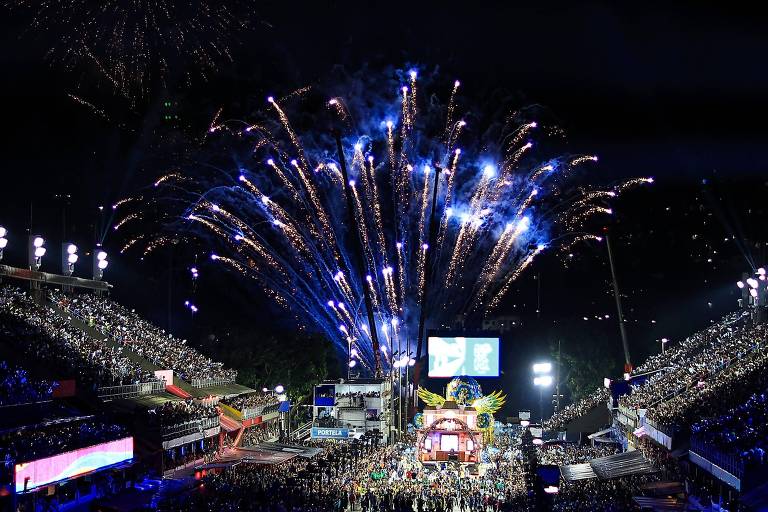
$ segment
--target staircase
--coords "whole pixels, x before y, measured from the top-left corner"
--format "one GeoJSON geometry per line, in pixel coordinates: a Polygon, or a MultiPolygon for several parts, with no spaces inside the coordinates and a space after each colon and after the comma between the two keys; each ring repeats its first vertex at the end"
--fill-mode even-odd
{"type": "Polygon", "coordinates": [[[222,412],[221,412],[219,416],[222,427],[226,432],[237,431],[237,434],[232,447],[239,447],[244,432],[244,428],[241,422],[234,419],[222,412]]]}
{"type": "Polygon", "coordinates": [[[299,426],[293,431],[291,433],[290,440],[293,441],[300,442],[305,440],[311,436],[312,421],[311,420],[306,423],[299,426]]]}
{"type": "Polygon", "coordinates": [[[181,388],[176,385],[166,385],[166,391],[180,398],[184,399],[188,399],[193,397],[188,392],[181,388]]]}

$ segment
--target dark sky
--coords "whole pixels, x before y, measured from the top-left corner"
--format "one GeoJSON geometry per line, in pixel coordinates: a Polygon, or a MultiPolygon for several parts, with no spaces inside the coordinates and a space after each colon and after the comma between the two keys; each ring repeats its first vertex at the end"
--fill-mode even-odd
{"type": "MultiPolygon", "coordinates": [[[[599,171],[611,179],[652,175],[657,181],[652,190],[633,192],[616,205],[616,255],[633,345],[639,355],[655,349],[654,339],[685,335],[735,305],[732,284],[742,271],[765,262],[767,153],[768,69],[763,64],[768,45],[763,19],[746,9],[691,6],[657,11],[636,3],[623,8],[595,2],[560,7],[516,8],[509,2],[417,2],[402,3],[318,1],[302,7],[296,2],[258,2],[253,12],[253,29],[233,43],[234,61],[209,80],[189,87],[170,81],[168,89],[157,89],[131,111],[86,71],[71,72],[44,60],[45,49],[58,42],[57,34],[24,33],[24,14],[1,17],[0,81],[3,109],[0,196],[0,223],[19,236],[26,236],[32,204],[34,230],[58,240],[64,225],[68,236],[86,248],[100,222],[97,206],[108,205],[150,179],[140,161],[159,124],[159,105],[167,98],[180,99],[184,118],[208,118],[218,105],[231,105],[312,84],[328,76],[337,65],[353,71],[367,65],[372,70],[416,64],[462,80],[467,97],[503,87],[554,112],[568,133],[571,148],[600,155],[599,171]],[[69,92],[89,100],[132,129],[105,122],[68,98],[69,92]],[[65,211],[55,194],[72,195],[65,211]]],[[[507,309],[519,313],[529,328],[511,341],[504,355],[508,374],[522,375],[544,347],[552,322],[596,322],[595,315],[611,314],[611,322],[593,331],[619,347],[604,247],[583,250],[568,268],[546,257],[523,281],[507,309]],[[535,274],[542,275],[542,317],[535,318],[535,274]]],[[[197,299],[203,311],[195,324],[185,314],[181,297],[191,292],[180,262],[172,298],[175,327],[183,332],[262,319],[260,299],[236,287],[222,293],[219,286],[231,284],[226,276],[216,275],[200,284],[211,293],[197,299]]],[[[167,270],[156,262],[146,267],[114,257],[111,275],[118,296],[143,308],[148,316],[163,324],[167,317],[167,270]]],[[[526,377],[500,385],[520,384],[514,405],[530,406],[526,377]]],[[[11,250],[5,261],[21,264],[11,250]]]]}

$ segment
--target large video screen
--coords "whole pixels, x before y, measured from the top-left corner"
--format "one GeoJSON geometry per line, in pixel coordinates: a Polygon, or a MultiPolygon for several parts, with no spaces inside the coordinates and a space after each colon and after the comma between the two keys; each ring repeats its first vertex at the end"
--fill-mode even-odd
{"type": "Polygon", "coordinates": [[[483,337],[455,337],[429,336],[428,341],[428,354],[429,358],[428,375],[432,377],[452,377],[462,375],[478,377],[499,377],[499,338],[483,337]]]}
{"type": "Polygon", "coordinates": [[[125,461],[133,459],[133,437],[126,438],[84,448],[21,464],[15,464],[15,485],[17,493],[28,491],[40,486],[74,477],[125,461]]]}

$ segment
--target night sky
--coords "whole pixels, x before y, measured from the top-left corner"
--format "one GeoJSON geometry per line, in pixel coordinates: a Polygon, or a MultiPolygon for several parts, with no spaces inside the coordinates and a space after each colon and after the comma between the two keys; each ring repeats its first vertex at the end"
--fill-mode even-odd
{"type": "MultiPolygon", "coordinates": [[[[294,2],[260,2],[251,12],[251,28],[232,41],[233,63],[223,63],[215,75],[187,86],[170,77],[166,88],[154,84],[150,95],[133,106],[116,96],[88,69],[69,70],[45,59],[46,50],[59,40],[56,33],[28,32],[24,13],[1,16],[0,89],[3,107],[0,201],[0,224],[23,241],[30,224],[52,241],[50,262],[59,262],[55,248],[63,232],[83,247],[93,244],[95,232],[109,232],[109,205],[150,181],[159,171],[147,167],[145,157],[162,125],[163,102],[173,101],[182,124],[192,126],[209,120],[219,106],[232,109],[326,79],[336,68],[380,70],[415,65],[461,79],[466,97],[480,97],[500,88],[516,95],[523,104],[542,104],[558,118],[573,151],[600,155],[596,171],[609,180],[651,175],[657,181],[652,187],[631,191],[613,205],[616,213],[610,224],[634,361],[658,349],[660,337],[678,339],[736,307],[735,282],[742,272],[765,263],[767,242],[768,137],[768,70],[763,64],[768,47],[763,20],[744,9],[692,7],[656,11],[594,3],[566,7],[516,8],[503,4],[429,2],[425,3],[320,2],[301,7],[294,2]],[[70,93],[89,101],[109,114],[109,122],[70,99],[70,93]]],[[[605,246],[577,246],[567,265],[553,256],[544,257],[531,268],[505,303],[504,313],[517,314],[524,325],[505,337],[502,380],[488,382],[488,388],[505,387],[510,394],[509,412],[536,404],[528,371],[533,360],[547,356],[549,344],[566,330],[573,351],[604,349],[620,372],[622,356],[605,246]]],[[[230,327],[261,329],[269,312],[262,297],[219,270],[204,267],[194,300],[202,310],[193,320],[182,304],[192,293],[186,261],[176,261],[171,272],[170,319],[173,330],[194,339],[230,327]]],[[[113,254],[107,278],[116,286],[114,295],[165,327],[168,323],[168,261],[165,257],[143,263],[113,254]]],[[[10,247],[4,263],[23,265],[25,255],[10,247]]],[[[116,254],[119,241],[108,235],[104,246],[116,254]]]]}

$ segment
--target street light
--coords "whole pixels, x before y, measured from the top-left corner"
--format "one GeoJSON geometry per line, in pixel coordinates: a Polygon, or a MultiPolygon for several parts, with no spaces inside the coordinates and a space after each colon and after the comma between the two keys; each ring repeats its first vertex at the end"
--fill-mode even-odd
{"type": "Polygon", "coordinates": [[[274,389],[274,391],[278,394],[282,394],[285,390],[284,386],[282,385],[277,385],[274,389]]]}
{"type": "Polygon", "coordinates": [[[66,275],[71,276],[74,272],[74,264],[78,261],[79,257],[77,253],[78,249],[76,245],[72,243],[67,242],[62,244],[62,273],[66,275]]]}

